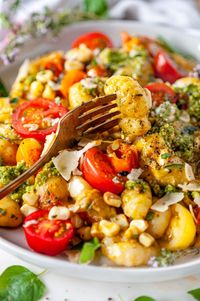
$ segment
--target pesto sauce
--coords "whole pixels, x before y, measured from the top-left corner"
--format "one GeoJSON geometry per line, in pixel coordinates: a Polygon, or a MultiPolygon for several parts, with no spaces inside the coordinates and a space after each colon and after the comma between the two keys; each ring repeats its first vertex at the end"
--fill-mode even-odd
{"type": "Polygon", "coordinates": [[[7,185],[8,183],[16,178],[20,175],[25,171],[27,170],[27,168],[24,162],[20,162],[15,166],[0,166],[0,183],[4,184],[2,185],[7,185]]]}
{"type": "Polygon", "coordinates": [[[48,162],[48,163],[44,165],[43,169],[38,173],[35,179],[35,184],[36,186],[40,186],[47,182],[48,179],[53,176],[59,176],[60,174],[54,165],[52,161],[48,162]]]}

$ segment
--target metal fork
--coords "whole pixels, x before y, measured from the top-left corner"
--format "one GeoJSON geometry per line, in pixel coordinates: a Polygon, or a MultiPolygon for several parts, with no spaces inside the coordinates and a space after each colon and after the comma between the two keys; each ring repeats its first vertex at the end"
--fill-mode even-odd
{"type": "Polygon", "coordinates": [[[112,111],[114,112],[109,112],[111,109],[116,107],[116,103],[112,103],[116,98],[116,94],[112,94],[105,96],[96,98],[70,111],[63,116],[59,121],[57,130],[56,134],[56,138],[54,142],[46,154],[39,159],[33,166],[18,177],[0,190],[0,199],[10,193],[17,188],[26,180],[36,172],[46,163],[54,156],[56,156],[61,149],[69,148],[75,145],[82,137],[86,135],[100,133],[110,129],[118,124],[119,120],[119,116],[117,117],[120,113],[118,110],[112,111]]]}

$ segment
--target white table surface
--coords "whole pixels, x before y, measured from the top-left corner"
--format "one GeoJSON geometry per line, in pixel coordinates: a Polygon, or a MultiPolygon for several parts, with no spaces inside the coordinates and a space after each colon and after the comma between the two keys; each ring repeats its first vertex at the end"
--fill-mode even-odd
{"type": "MultiPolygon", "coordinates": [[[[46,271],[42,278],[47,287],[48,291],[44,298],[40,301],[109,301],[109,297],[113,301],[134,301],[134,298],[141,295],[148,295],[154,297],[158,301],[195,301],[187,292],[189,290],[200,287],[200,276],[191,276],[180,280],[149,284],[136,284],[112,283],[100,282],[70,278],[58,275],[50,271],[46,271]]],[[[23,265],[30,269],[36,273],[41,273],[41,268],[29,264],[9,254],[4,251],[0,250],[0,273],[6,268],[12,265],[23,265]]]]}

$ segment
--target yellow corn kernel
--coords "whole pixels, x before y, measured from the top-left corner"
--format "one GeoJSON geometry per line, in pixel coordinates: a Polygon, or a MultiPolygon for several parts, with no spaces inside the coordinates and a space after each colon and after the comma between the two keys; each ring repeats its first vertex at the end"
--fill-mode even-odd
{"type": "Polygon", "coordinates": [[[37,97],[41,96],[44,89],[44,87],[42,83],[38,81],[33,81],[30,86],[30,93],[33,97],[37,97]]]}
{"type": "Polygon", "coordinates": [[[47,83],[48,81],[53,79],[53,72],[50,70],[41,70],[43,71],[39,71],[36,76],[36,80],[42,83],[47,83]]]}
{"type": "Polygon", "coordinates": [[[139,220],[132,220],[129,227],[130,227],[131,230],[134,235],[137,235],[145,231],[148,227],[148,222],[142,219],[137,219],[139,220]]]}
{"type": "Polygon", "coordinates": [[[121,203],[121,198],[117,195],[113,193],[109,192],[105,192],[103,196],[104,202],[110,206],[116,207],[118,208],[120,207],[122,202],[121,203]]]}
{"type": "Polygon", "coordinates": [[[67,60],[65,63],[64,67],[66,71],[75,70],[83,70],[84,68],[84,64],[81,62],[77,60],[67,60]]]}
{"type": "Polygon", "coordinates": [[[123,229],[128,228],[129,224],[127,218],[124,214],[119,214],[111,218],[111,221],[117,224],[123,229]]]}
{"type": "Polygon", "coordinates": [[[82,227],[77,230],[77,232],[82,240],[87,241],[91,239],[92,238],[91,233],[91,227],[87,226],[83,227],[82,227]]]}
{"type": "Polygon", "coordinates": [[[116,223],[105,220],[101,220],[99,223],[99,230],[106,236],[111,237],[117,235],[120,231],[120,226],[117,224],[116,223]]]}
{"type": "Polygon", "coordinates": [[[91,236],[94,237],[99,237],[97,238],[102,239],[104,236],[100,230],[99,228],[99,224],[100,223],[96,222],[92,224],[91,231],[91,236]]]}
{"type": "Polygon", "coordinates": [[[11,97],[13,98],[18,97],[22,97],[24,92],[24,84],[20,82],[18,82],[14,83],[14,84],[11,91],[11,97]]]}
{"type": "Polygon", "coordinates": [[[75,228],[79,228],[83,226],[83,221],[79,215],[78,214],[74,214],[71,218],[71,221],[73,225],[75,228]]]}
{"type": "Polygon", "coordinates": [[[54,100],[56,96],[56,94],[54,90],[47,84],[46,85],[43,92],[42,97],[52,100],[54,100]]]}
{"type": "Polygon", "coordinates": [[[23,200],[25,204],[27,204],[31,206],[33,206],[37,203],[39,196],[37,195],[33,192],[28,192],[30,193],[24,193],[22,196],[22,200],[23,200]]]}
{"type": "Polygon", "coordinates": [[[139,242],[144,246],[146,247],[150,247],[154,242],[155,240],[150,234],[146,233],[141,233],[143,234],[140,234],[139,238],[139,242]]]}

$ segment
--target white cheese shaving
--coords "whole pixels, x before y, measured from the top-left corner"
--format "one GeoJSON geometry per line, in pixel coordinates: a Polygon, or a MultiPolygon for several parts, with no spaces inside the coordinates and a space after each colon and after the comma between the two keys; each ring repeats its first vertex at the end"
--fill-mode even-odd
{"type": "Polygon", "coordinates": [[[195,178],[192,167],[187,163],[185,163],[185,174],[188,181],[196,180],[195,179],[195,178]]]}
{"type": "Polygon", "coordinates": [[[38,224],[38,220],[30,220],[25,223],[23,225],[24,228],[29,227],[31,225],[38,224]]]}
{"type": "Polygon", "coordinates": [[[30,63],[30,60],[26,59],[20,67],[18,73],[17,77],[15,81],[15,82],[19,82],[21,80],[25,79],[28,75],[30,63]]]}
{"type": "Polygon", "coordinates": [[[193,209],[192,205],[190,203],[189,206],[189,210],[195,222],[197,222],[193,209]]]}
{"type": "Polygon", "coordinates": [[[195,191],[200,192],[200,183],[198,182],[192,182],[188,184],[179,184],[178,187],[182,189],[184,191],[195,191]]]}
{"type": "Polygon", "coordinates": [[[51,134],[46,136],[45,141],[44,147],[42,153],[41,152],[41,157],[45,155],[49,150],[53,144],[56,138],[56,133],[51,133],[51,134]]]}
{"type": "Polygon", "coordinates": [[[184,197],[184,193],[180,192],[172,192],[174,193],[169,193],[165,194],[162,198],[155,202],[151,207],[151,209],[161,212],[165,212],[169,207],[170,205],[175,204],[181,201],[184,197]]]}
{"type": "Polygon", "coordinates": [[[23,127],[28,129],[29,132],[36,131],[39,127],[39,125],[37,124],[24,124],[23,127]]]}
{"type": "Polygon", "coordinates": [[[138,179],[143,172],[144,171],[140,168],[136,169],[132,169],[131,171],[127,176],[128,179],[132,181],[138,180],[138,179]]]}
{"type": "Polygon", "coordinates": [[[199,208],[200,206],[200,196],[198,195],[199,196],[195,196],[193,200],[195,204],[197,204],[199,208]]]}
{"type": "Polygon", "coordinates": [[[181,113],[180,117],[179,118],[180,120],[184,122],[188,122],[189,124],[190,120],[190,116],[184,109],[181,113]]]}
{"type": "Polygon", "coordinates": [[[52,160],[56,168],[64,179],[67,181],[69,180],[73,171],[75,171],[78,166],[79,162],[79,160],[86,151],[95,146],[100,145],[101,141],[99,140],[95,141],[93,141],[89,143],[82,149],[78,151],[77,150],[73,151],[64,150],[60,152],[58,156],[52,158],[52,160]]]}

